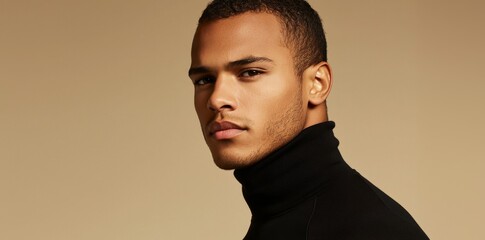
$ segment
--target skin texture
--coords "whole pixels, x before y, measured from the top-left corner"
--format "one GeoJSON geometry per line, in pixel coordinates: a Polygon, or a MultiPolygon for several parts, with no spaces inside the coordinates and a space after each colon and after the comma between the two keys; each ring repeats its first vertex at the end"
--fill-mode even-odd
{"type": "Polygon", "coordinates": [[[245,167],[253,164],[289,141],[305,128],[327,120],[325,102],[331,87],[331,72],[327,62],[322,62],[308,67],[301,76],[296,76],[292,52],[284,43],[281,32],[281,26],[276,16],[266,13],[245,13],[236,16],[207,23],[199,26],[194,37],[192,48],[192,61],[189,75],[195,85],[194,103],[205,140],[210,149],[216,165],[223,169],[233,169],[245,167]],[[227,131],[218,131],[222,126],[227,131]]]}

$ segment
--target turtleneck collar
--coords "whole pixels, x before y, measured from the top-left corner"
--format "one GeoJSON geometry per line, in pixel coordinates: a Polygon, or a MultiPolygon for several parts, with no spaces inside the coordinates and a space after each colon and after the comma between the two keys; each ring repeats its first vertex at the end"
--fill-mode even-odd
{"type": "Polygon", "coordinates": [[[339,141],[335,137],[333,133],[335,122],[329,121],[311,126],[305,129],[293,139],[285,145],[259,161],[255,164],[249,167],[235,170],[234,174],[237,180],[242,184],[244,197],[254,217],[260,217],[271,216],[282,212],[318,193],[324,185],[344,171],[348,171],[350,168],[343,160],[338,150],[339,141]]]}

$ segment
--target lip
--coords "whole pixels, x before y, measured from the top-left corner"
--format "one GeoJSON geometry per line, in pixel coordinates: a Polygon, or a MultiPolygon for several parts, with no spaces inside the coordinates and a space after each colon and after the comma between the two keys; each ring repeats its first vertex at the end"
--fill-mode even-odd
{"type": "Polygon", "coordinates": [[[221,122],[214,122],[209,125],[209,135],[213,137],[217,140],[231,139],[232,138],[236,137],[246,130],[242,127],[237,124],[227,121],[223,121],[221,122]]]}

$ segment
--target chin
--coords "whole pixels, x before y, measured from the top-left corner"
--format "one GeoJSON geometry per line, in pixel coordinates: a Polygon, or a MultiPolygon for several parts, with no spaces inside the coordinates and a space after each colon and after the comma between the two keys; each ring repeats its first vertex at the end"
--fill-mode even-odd
{"type": "Polygon", "coordinates": [[[233,170],[246,167],[251,165],[255,163],[257,160],[249,159],[244,159],[240,157],[232,156],[217,156],[213,154],[213,160],[217,167],[224,170],[233,170]]]}
{"type": "Polygon", "coordinates": [[[217,167],[218,167],[223,170],[234,170],[238,168],[238,166],[236,165],[226,163],[222,163],[215,160],[214,161],[215,163],[217,167]]]}

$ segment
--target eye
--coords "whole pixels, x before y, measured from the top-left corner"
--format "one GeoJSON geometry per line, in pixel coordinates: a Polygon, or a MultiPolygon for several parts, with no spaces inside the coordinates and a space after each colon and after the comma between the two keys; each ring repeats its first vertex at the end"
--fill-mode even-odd
{"type": "Polygon", "coordinates": [[[211,77],[204,77],[199,79],[195,81],[194,80],[194,85],[199,85],[199,86],[213,83],[215,82],[215,78],[211,77]]]}
{"type": "Polygon", "coordinates": [[[253,70],[249,70],[243,71],[240,75],[240,77],[252,77],[263,73],[262,71],[251,69],[253,70]]]}

